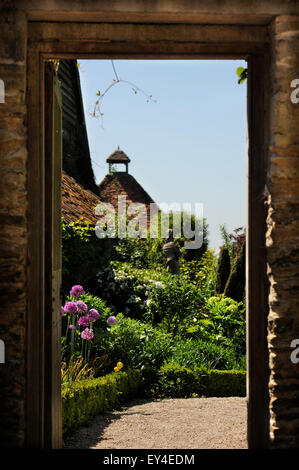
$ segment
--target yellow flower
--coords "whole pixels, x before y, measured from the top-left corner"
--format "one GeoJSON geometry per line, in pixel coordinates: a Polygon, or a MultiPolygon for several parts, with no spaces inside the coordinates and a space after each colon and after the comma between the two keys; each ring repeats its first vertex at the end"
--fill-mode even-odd
{"type": "Polygon", "coordinates": [[[123,367],[123,363],[122,362],[118,362],[116,367],[114,367],[114,371],[117,372],[123,367]]]}

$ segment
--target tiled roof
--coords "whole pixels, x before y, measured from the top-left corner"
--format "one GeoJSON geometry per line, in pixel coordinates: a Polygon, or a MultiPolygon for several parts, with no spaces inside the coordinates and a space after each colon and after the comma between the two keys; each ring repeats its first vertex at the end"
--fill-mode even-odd
{"type": "Polygon", "coordinates": [[[118,149],[112,153],[106,160],[107,163],[124,163],[128,162],[129,163],[131,161],[129,157],[123,151],[119,149],[118,149]]]}
{"type": "Polygon", "coordinates": [[[147,218],[147,225],[150,226],[151,216],[152,216],[159,211],[159,207],[132,175],[124,172],[115,172],[115,173],[106,175],[99,185],[100,196],[103,201],[112,204],[117,212],[118,206],[118,195],[126,196],[126,201],[127,205],[133,203],[141,203],[146,206],[147,218]]]}
{"type": "Polygon", "coordinates": [[[90,191],[85,189],[71,177],[64,172],[62,174],[62,216],[65,220],[66,223],[74,222],[81,218],[86,221],[94,225],[95,225],[98,219],[95,215],[95,207],[102,201],[99,197],[90,191]]]}
{"type": "Polygon", "coordinates": [[[153,200],[132,175],[124,172],[115,172],[115,173],[106,175],[102,181],[99,185],[100,195],[103,201],[110,202],[113,206],[117,207],[117,199],[118,195],[126,195],[127,201],[129,203],[142,203],[147,205],[154,202],[153,200]]]}

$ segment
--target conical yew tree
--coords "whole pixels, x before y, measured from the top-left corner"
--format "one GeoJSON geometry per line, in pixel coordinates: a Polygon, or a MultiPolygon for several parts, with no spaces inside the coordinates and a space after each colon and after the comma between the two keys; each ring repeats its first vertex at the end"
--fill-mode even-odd
{"type": "Polygon", "coordinates": [[[246,249],[246,245],[245,240],[241,249],[238,257],[234,263],[229,277],[224,291],[225,296],[229,297],[239,302],[244,300],[245,284],[245,271],[246,249]]]}
{"type": "Polygon", "coordinates": [[[216,286],[216,293],[221,294],[224,292],[227,281],[230,275],[230,268],[231,270],[230,261],[230,257],[228,248],[226,246],[222,246],[220,250],[217,269],[216,286]]]}

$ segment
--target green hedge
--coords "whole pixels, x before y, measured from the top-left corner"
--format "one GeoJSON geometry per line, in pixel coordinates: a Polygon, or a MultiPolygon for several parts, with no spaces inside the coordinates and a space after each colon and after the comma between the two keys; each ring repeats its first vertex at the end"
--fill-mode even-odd
{"type": "Polygon", "coordinates": [[[232,370],[209,370],[206,375],[204,379],[204,385],[206,389],[205,396],[221,397],[236,396],[246,396],[246,371],[232,370]]]}
{"type": "Polygon", "coordinates": [[[174,364],[168,364],[161,367],[158,372],[156,379],[156,383],[152,390],[155,395],[174,398],[182,398],[194,396],[216,397],[237,396],[246,396],[246,372],[233,370],[208,370],[203,367],[193,370],[174,364]]]}
{"type": "Polygon", "coordinates": [[[203,368],[193,370],[174,364],[168,364],[158,369],[130,370],[123,372],[112,373],[96,379],[89,379],[62,385],[62,411],[63,431],[64,435],[89,422],[92,417],[107,410],[117,409],[123,401],[138,396],[143,396],[175,398],[185,398],[195,396],[215,397],[246,396],[246,371],[210,370],[203,368]]]}
{"type": "Polygon", "coordinates": [[[63,433],[64,435],[82,425],[87,423],[93,416],[106,410],[111,410],[117,408],[123,401],[139,394],[142,384],[142,376],[140,371],[136,370],[129,370],[125,372],[115,372],[99,378],[93,379],[89,379],[62,385],[62,411],[63,433]]]}

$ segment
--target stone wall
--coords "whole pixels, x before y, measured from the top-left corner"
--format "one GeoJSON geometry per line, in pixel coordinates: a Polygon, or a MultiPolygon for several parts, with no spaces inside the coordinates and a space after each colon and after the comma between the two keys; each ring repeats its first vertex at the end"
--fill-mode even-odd
{"type": "Polygon", "coordinates": [[[269,173],[269,201],[267,243],[268,272],[271,285],[269,302],[270,306],[268,334],[271,373],[270,382],[270,428],[272,445],[276,447],[299,447],[299,364],[293,364],[290,359],[290,344],[293,338],[299,338],[299,105],[291,102],[290,95],[293,90],[290,86],[292,80],[299,77],[299,17],[284,17],[277,17],[272,27],[272,72],[271,131],[269,173]]]}
{"type": "Polygon", "coordinates": [[[6,364],[0,364],[0,436],[1,446],[24,446],[25,432],[25,380],[26,372],[25,361],[26,353],[25,349],[26,299],[26,258],[27,254],[26,237],[27,228],[26,215],[27,206],[26,202],[26,162],[27,158],[26,143],[26,113],[25,96],[26,56],[25,52],[26,40],[26,26],[25,17],[7,11],[1,16],[0,31],[0,77],[5,83],[5,103],[0,105],[0,161],[1,173],[0,196],[0,275],[1,279],[0,292],[1,304],[0,327],[0,338],[5,342],[6,364]]]}
{"type": "MultiPolygon", "coordinates": [[[[272,60],[271,141],[269,167],[269,199],[267,243],[268,269],[271,286],[268,338],[270,355],[271,376],[270,380],[271,438],[273,447],[299,447],[299,366],[290,362],[290,341],[299,337],[299,110],[299,105],[290,102],[290,82],[295,78],[299,78],[299,17],[278,16],[284,14],[299,14],[299,4],[295,1],[267,0],[242,3],[238,0],[224,1],[208,0],[200,2],[173,2],[172,11],[168,12],[169,2],[140,2],[117,0],[111,7],[111,2],[79,2],[88,17],[88,11],[99,9],[110,11],[113,7],[122,17],[125,9],[133,13],[136,6],[136,18],[144,18],[144,11],[150,10],[149,5],[159,14],[159,8],[165,19],[169,13],[173,21],[175,10],[181,13],[180,21],[192,21],[194,5],[203,19],[207,11],[214,14],[216,22],[227,21],[232,21],[232,15],[236,15],[235,22],[244,15],[249,15],[253,22],[257,12],[261,23],[270,16],[277,16],[273,23],[271,48],[272,60]]],[[[0,338],[6,342],[6,364],[0,364],[0,432],[1,446],[24,446],[26,442],[26,424],[25,420],[26,398],[26,291],[27,223],[26,163],[27,159],[26,138],[26,14],[15,9],[9,11],[2,8],[0,18],[0,78],[4,80],[6,89],[6,103],[0,105],[0,158],[1,174],[0,197],[0,252],[1,294],[0,338]]],[[[61,10],[47,13],[47,19],[63,18],[64,11],[69,10],[71,20],[73,2],[61,1],[45,2],[24,0],[16,3],[40,12],[41,8],[61,10]]],[[[97,21],[92,12],[88,18],[97,21]]],[[[1,5],[15,3],[3,1],[1,5]]],[[[75,11],[74,20],[79,17],[75,11]]],[[[149,12],[153,21],[155,17],[149,12]]],[[[111,19],[115,12],[111,11],[111,19]]]]}

